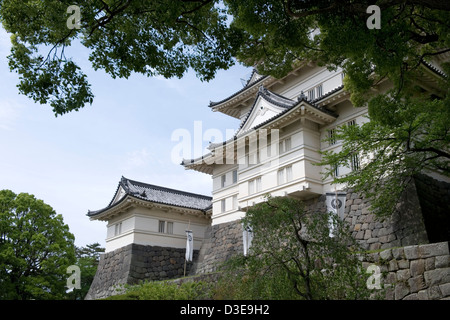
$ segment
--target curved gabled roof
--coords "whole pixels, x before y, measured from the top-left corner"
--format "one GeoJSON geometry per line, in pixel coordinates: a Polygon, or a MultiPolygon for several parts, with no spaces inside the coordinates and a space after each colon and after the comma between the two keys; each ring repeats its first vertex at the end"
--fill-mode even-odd
{"type": "Polygon", "coordinates": [[[256,97],[252,106],[242,120],[240,125],[237,131],[238,134],[244,128],[255,109],[256,104],[257,105],[259,98],[261,98],[276,107],[279,107],[281,112],[295,105],[296,101],[290,99],[282,96],[273,92],[269,90],[263,86],[260,86],[256,97]]]}
{"type": "Polygon", "coordinates": [[[188,192],[158,186],[132,180],[122,177],[116,190],[116,192],[113,198],[107,207],[96,211],[88,211],[88,217],[94,217],[121,203],[127,196],[130,196],[137,199],[150,202],[183,208],[192,209],[206,212],[211,206],[212,197],[188,192]]]}
{"type": "Polygon", "coordinates": [[[219,105],[229,100],[243,92],[251,87],[253,87],[260,83],[265,79],[269,77],[269,76],[265,75],[267,76],[260,75],[255,71],[257,70],[253,70],[251,77],[248,80],[244,87],[226,98],[216,102],[210,101],[209,107],[213,108],[214,107],[219,105]]]}
{"type": "MultiPolygon", "coordinates": [[[[303,93],[295,100],[289,99],[266,89],[261,87],[258,93],[258,96],[255,101],[260,97],[280,107],[279,112],[272,117],[265,120],[245,130],[241,130],[244,126],[251,114],[255,104],[243,120],[239,129],[234,136],[226,141],[218,143],[211,143],[208,149],[213,150],[218,147],[225,146],[229,143],[232,143],[238,139],[245,136],[253,131],[286,119],[291,118],[292,115],[296,116],[303,116],[306,114],[315,117],[316,121],[320,121],[324,123],[329,123],[335,120],[338,116],[337,114],[323,107],[321,107],[312,101],[308,101],[307,97],[303,93]]],[[[211,152],[196,159],[185,159],[180,163],[185,167],[209,174],[213,174],[212,166],[205,161],[208,159],[208,163],[214,163],[215,152],[211,152]]],[[[337,91],[333,90],[332,94],[343,89],[339,87],[337,91]]],[[[321,100],[320,98],[315,101],[321,100]]]]}

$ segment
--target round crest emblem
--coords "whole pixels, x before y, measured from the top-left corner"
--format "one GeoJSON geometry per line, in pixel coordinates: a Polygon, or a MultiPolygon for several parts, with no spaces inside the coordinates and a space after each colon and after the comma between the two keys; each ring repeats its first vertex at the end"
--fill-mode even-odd
{"type": "Polygon", "coordinates": [[[331,201],[331,205],[334,209],[338,209],[341,208],[342,204],[341,200],[337,199],[332,199],[331,201]]]}

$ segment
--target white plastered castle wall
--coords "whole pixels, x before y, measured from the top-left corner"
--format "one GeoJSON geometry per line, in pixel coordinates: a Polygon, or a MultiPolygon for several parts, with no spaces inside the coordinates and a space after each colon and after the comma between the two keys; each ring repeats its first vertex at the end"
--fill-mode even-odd
{"type": "Polygon", "coordinates": [[[193,231],[194,239],[194,250],[199,250],[203,239],[206,228],[210,223],[209,219],[188,214],[182,214],[178,212],[173,212],[155,208],[136,207],[131,209],[126,213],[115,217],[108,221],[107,229],[106,248],[106,252],[109,252],[132,243],[136,244],[178,248],[186,248],[186,236],[185,231],[189,229],[193,231]],[[164,231],[160,230],[160,223],[164,222],[164,231]]]}
{"type": "MultiPolygon", "coordinates": [[[[346,100],[335,106],[335,111],[339,116],[336,121],[329,125],[321,125],[307,119],[295,121],[282,128],[279,133],[279,142],[290,138],[290,149],[280,152],[278,145],[271,149],[276,151],[267,156],[266,150],[257,150],[259,157],[255,164],[247,164],[251,159],[255,159],[251,154],[245,159],[237,158],[237,165],[223,164],[214,164],[213,183],[213,204],[212,225],[218,224],[241,219],[245,214],[245,208],[257,203],[264,201],[264,195],[269,193],[273,196],[293,195],[303,198],[312,197],[344,187],[331,185],[331,179],[323,182],[321,173],[323,168],[314,164],[321,160],[320,150],[331,149],[338,151],[340,147],[340,143],[330,146],[322,140],[327,137],[329,129],[346,123],[353,119],[358,124],[368,120],[364,118],[367,113],[367,108],[356,108],[346,100]],[[233,170],[237,170],[238,179],[236,183],[229,184],[233,170]],[[289,179],[287,179],[287,170],[289,170],[289,179]],[[224,178],[225,185],[221,184],[224,178]]],[[[306,95],[308,91],[321,85],[323,95],[337,88],[342,85],[342,70],[330,71],[322,67],[306,66],[294,76],[272,86],[270,90],[291,99],[296,99],[303,91],[306,95]]],[[[253,105],[253,102],[242,108],[241,119],[245,117],[253,105]]],[[[345,174],[347,168],[342,168],[340,173],[345,174]]]]}

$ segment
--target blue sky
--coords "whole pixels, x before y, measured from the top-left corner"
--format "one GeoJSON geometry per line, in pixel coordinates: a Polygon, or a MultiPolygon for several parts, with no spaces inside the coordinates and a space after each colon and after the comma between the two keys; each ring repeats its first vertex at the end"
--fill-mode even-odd
{"type": "MultiPolygon", "coordinates": [[[[40,105],[17,92],[18,75],[9,71],[6,57],[10,50],[9,35],[0,28],[0,189],[9,189],[17,193],[26,192],[34,195],[53,207],[58,214],[62,214],[71,231],[75,235],[77,246],[98,242],[104,246],[106,233],[106,222],[90,221],[86,216],[87,211],[100,209],[106,206],[112,198],[122,175],[131,179],[182,190],[210,195],[212,185],[211,176],[192,171],[188,171],[171,159],[172,150],[180,143],[172,139],[172,134],[182,128],[193,134],[195,121],[201,121],[202,132],[212,129],[220,130],[225,138],[226,130],[238,128],[239,121],[222,114],[213,112],[208,108],[209,100],[217,101],[227,97],[242,87],[241,79],[250,76],[251,69],[238,65],[226,71],[220,71],[212,82],[202,82],[191,72],[181,79],[148,78],[140,75],[134,75],[128,79],[113,79],[101,70],[95,71],[91,68],[88,59],[88,52],[81,47],[66,50],[66,54],[79,64],[88,77],[95,95],[94,102],[79,111],[56,117],[48,105],[40,105]]],[[[207,141],[203,141],[203,146],[207,147],[207,141]]]]}

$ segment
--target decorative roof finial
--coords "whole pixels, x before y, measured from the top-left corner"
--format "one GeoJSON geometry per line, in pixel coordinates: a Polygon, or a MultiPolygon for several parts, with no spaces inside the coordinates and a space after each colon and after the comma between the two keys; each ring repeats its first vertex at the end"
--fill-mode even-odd
{"type": "Polygon", "coordinates": [[[297,99],[299,102],[303,100],[307,100],[307,98],[303,91],[301,91],[300,97],[299,95],[297,99]]]}

